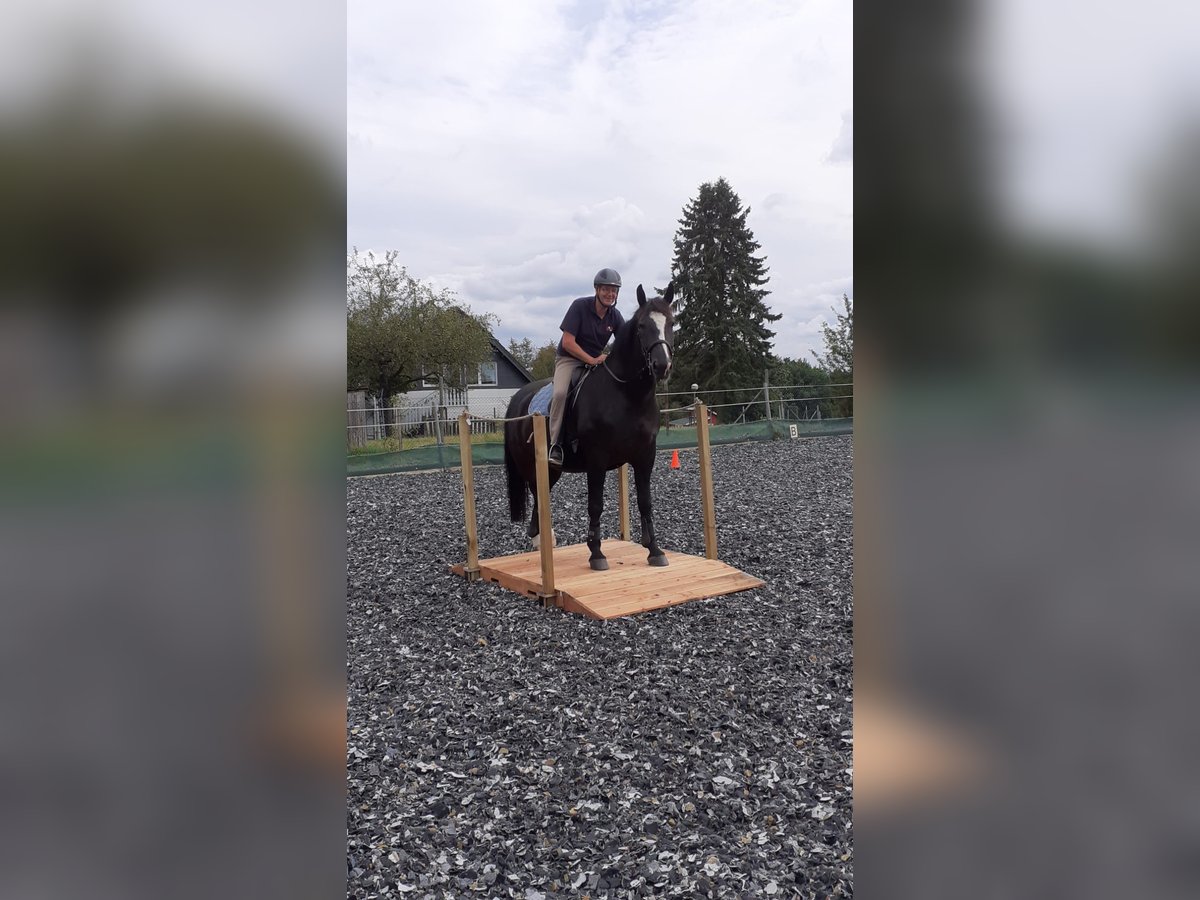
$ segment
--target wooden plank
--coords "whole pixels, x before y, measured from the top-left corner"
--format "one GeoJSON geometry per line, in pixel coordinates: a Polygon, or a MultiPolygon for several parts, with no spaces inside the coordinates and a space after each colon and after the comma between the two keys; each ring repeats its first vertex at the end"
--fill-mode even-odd
{"type": "Polygon", "coordinates": [[[619,572],[613,579],[594,580],[589,582],[592,594],[603,594],[627,589],[631,586],[644,586],[648,589],[673,589],[685,587],[698,579],[707,577],[715,573],[724,574],[735,570],[727,568],[715,569],[681,561],[677,564],[666,568],[640,567],[629,567],[619,572]]]}
{"type": "MultiPolygon", "coordinates": [[[[507,573],[537,580],[540,584],[541,572],[541,561],[540,554],[532,554],[532,559],[521,559],[508,562],[501,560],[487,560],[481,561],[481,566],[490,566],[494,568],[501,568],[507,573]]],[[[556,559],[556,564],[561,565],[562,559],[556,559]]]]}
{"type": "MultiPolygon", "coordinates": [[[[573,571],[577,574],[583,572],[592,573],[589,563],[590,552],[585,543],[555,548],[554,553],[556,584],[573,571]]],[[[512,573],[535,574],[540,564],[540,559],[537,553],[532,552],[482,561],[482,565],[493,564],[503,565],[505,571],[512,573]]],[[[627,560],[620,555],[611,555],[608,551],[616,542],[605,542],[605,551],[611,565],[628,568],[627,560]]]]}
{"type": "MultiPolygon", "coordinates": [[[[610,562],[616,560],[621,567],[622,573],[630,571],[644,573],[649,572],[649,577],[667,579],[695,569],[707,569],[713,565],[724,566],[721,562],[669,551],[663,551],[669,564],[663,567],[650,566],[647,557],[647,550],[639,545],[628,545],[619,555],[609,554],[610,562]]],[[[605,549],[607,554],[610,546],[606,544],[605,549]]]]}
{"type": "MultiPolygon", "coordinates": [[[[588,551],[585,545],[558,548],[555,552],[556,573],[560,572],[571,581],[589,585],[595,590],[623,589],[630,584],[648,584],[658,587],[666,587],[719,573],[735,573],[739,571],[721,563],[666,551],[673,564],[665,568],[650,567],[645,563],[644,550],[640,545],[626,544],[618,554],[618,542],[610,542],[607,546],[611,568],[605,572],[593,572],[587,564],[588,551]]],[[[481,560],[481,567],[513,577],[538,581],[539,554],[527,553],[481,560]]],[[[462,573],[462,566],[456,566],[451,569],[458,574],[462,573]]]]}
{"type": "Polygon", "coordinates": [[[714,573],[708,577],[696,579],[689,583],[670,585],[638,591],[592,593],[586,594],[586,601],[597,608],[619,606],[631,602],[669,602],[671,598],[700,599],[763,586],[761,582],[737,571],[714,573]]]}
{"type": "Polygon", "coordinates": [[[638,583],[635,588],[625,585],[589,590],[587,594],[589,602],[601,603],[631,595],[652,596],[688,595],[696,598],[723,593],[722,587],[738,584],[748,587],[761,587],[763,582],[737,570],[726,568],[712,571],[698,570],[683,578],[667,580],[646,580],[638,583]]]}
{"type": "MultiPolygon", "coordinates": [[[[554,552],[556,572],[560,577],[589,578],[611,581],[646,578],[668,581],[692,577],[693,570],[705,570],[714,565],[736,571],[722,563],[667,551],[666,555],[671,565],[660,568],[646,564],[645,549],[636,544],[622,544],[618,542],[606,542],[605,549],[611,568],[605,573],[592,572],[588,563],[588,548],[583,544],[557,548],[554,552]]],[[[536,577],[540,562],[538,553],[525,553],[506,557],[491,558],[480,561],[480,565],[502,569],[509,574],[536,577]]]]}
{"type": "MultiPolygon", "coordinates": [[[[762,581],[723,563],[665,550],[671,565],[667,567],[651,567],[645,563],[645,548],[630,542],[610,541],[605,546],[611,569],[596,573],[588,565],[589,551],[585,544],[571,545],[554,550],[558,605],[566,611],[601,619],[627,615],[763,586],[762,581]]],[[[536,597],[542,595],[538,553],[526,553],[480,561],[482,578],[521,594],[536,597]]],[[[464,574],[463,566],[454,566],[451,570],[460,575],[464,574]]]]}
{"type": "MultiPolygon", "coordinates": [[[[581,562],[586,565],[590,552],[586,544],[579,544],[558,546],[554,550],[556,562],[571,564],[581,562]]],[[[629,553],[646,552],[640,544],[624,542],[609,537],[604,543],[605,554],[609,556],[609,548],[613,548],[613,554],[619,558],[629,553]]],[[[538,561],[538,550],[532,550],[516,554],[485,559],[480,562],[486,564],[490,563],[517,564],[527,560],[538,561]]]]}

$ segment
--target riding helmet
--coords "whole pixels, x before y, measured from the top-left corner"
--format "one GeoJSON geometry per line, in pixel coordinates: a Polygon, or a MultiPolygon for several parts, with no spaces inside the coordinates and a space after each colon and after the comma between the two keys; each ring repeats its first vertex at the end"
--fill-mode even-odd
{"type": "Polygon", "coordinates": [[[603,268],[595,275],[594,282],[594,288],[603,285],[621,287],[621,279],[619,273],[615,270],[611,268],[603,268]]]}

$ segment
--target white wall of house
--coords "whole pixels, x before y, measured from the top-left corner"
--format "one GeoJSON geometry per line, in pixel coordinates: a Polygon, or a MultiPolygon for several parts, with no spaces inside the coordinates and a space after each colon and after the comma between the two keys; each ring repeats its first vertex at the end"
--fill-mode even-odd
{"type": "Polygon", "coordinates": [[[392,397],[386,405],[395,412],[385,413],[378,410],[379,403],[365,397],[358,401],[364,409],[351,424],[358,423],[364,439],[371,440],[380,436],[380,427],[385,419],[403,425],[408,433],[427,431],[440,405],[444,421],[456,419],[465,408],[478,421],[473,430],[491,431],[492,427],[482,420],[504,418],[511,396],[524,385],[529,377],[497,342],[493,340],[493,359],[472,368],[468,368],[457,374],[461,378],[475,381],[464,389],[440,386],[436,378],[422,382],[409,391],[392,397]]]}
{"type": "MultiPolygon", "coordinates": [[[[517,388],[469,387],[464,391],[449,389],[444,390],[447,418],[456,418],[465,407],[472,416],[503,418],[510,400],[517,388]]],[[[396,405],[402,408],[401,419],[405,424],[416,424],[430,417],[433,409],[438,404],[438,389],[422,388],[398,396],[396,405]]]]}

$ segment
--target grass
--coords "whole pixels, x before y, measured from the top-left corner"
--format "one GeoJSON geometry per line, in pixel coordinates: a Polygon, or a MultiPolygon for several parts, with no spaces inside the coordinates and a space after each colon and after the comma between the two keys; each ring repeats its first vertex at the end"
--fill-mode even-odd
{"type": "MultiPolygon", "coordinates": [[[[413,450],[437,445],[436,435],[408,437],[401,439],[394,437],[368,441],[364,447],[348,448],[348,456],[368,455],[405,450],[413,450]]],[[[471,444],[503,444],[503,431],[498,430],[493,433],[471,434],[471,444]]],[[[442,439],[445,445],[457,448],[459,440],[456,435],[447,435],[442,439]]]]}

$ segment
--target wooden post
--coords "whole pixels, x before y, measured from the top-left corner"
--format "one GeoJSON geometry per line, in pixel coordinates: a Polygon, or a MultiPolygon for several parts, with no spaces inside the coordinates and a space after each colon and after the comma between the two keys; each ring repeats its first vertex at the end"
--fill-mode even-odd
{"type": "Polygon", "coordinates": [[[539,517],[539,544],[541,563],[542,585],[539,597],[545,606],[558,605],[554,581],[552,519],[550,505],[550,496],[548,462],[548,437],[546,417],[535,413],[532,418],[535,449],[535,462],[537,497],[539,517]]]}
{"type": "Polygon", "coordinates": [[[361,391],[347,392],[348,416],[347,445],[349,449],[365,447],[367,441],[365,392],[361,391]]]}
{"type": "Polygon", "coordinates": [[[698,400],[696,404],[697,439],[698,445],[706,559],[717,560],[717,541],[710,455],[708,411],[706,405],[698,400]]]}
{"type": "Polygon", "coordinates": [[[464,489],[464,511],[467,545],[467,558],[464,573],[468,583],[480,579],[478,556],[477,519],[476,515],[469,417],[465,408],[459,416],[459,434],[460,456],[464,489]]]}
{"type": "Polygon", "coordinates": [[[628,495],[629,491],[628,472],[628,464],[622,464],[618,470],[618,486],[620,537],[621,541],[630,541],[630,517],[628,495]]]}

